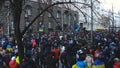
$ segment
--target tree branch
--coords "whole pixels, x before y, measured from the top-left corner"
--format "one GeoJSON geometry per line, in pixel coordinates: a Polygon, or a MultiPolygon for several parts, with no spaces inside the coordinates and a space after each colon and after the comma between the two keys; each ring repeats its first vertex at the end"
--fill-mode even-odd
{"type": "Polygon", "coordinates": [[[54,3],[45,8],[43,11],[36,16],[26,28],[26,30],[25,28],[22,32],[22,35],[26,34],[25,33],[31,25],[35,22],[38,17],[39,19],[39,16],[45,12],[50,8],[56,5],[65,4],[70,4],[74,3],[83,4],[87,6],[91,6],[88,4],[87,4],[79,2],[57,2],[59,3],[54,3]]]}
{"type": "Polygon", "coordinates": [[[87,19],[85,13],[75,5],[71,4],[80,11],[83,15],[85,19],[85,22],[87,22],[87,19]]]}

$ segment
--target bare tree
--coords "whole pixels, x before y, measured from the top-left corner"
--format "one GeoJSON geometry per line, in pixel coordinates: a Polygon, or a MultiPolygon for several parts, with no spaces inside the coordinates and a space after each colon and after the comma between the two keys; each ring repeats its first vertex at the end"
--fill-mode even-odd
{"type": "Polygon", "coordinates": [[[29,25],[28,24],[27,28],[24,29],[22,33],[20,30],[20,20],[23,6],[23,1],[25,0],[9,0],[11,4],[12,7],[11,7],[13,15],[14,26],[15,30],[14,33],[15,31],[15,38],[17,42],[18,46],[18,54],[20,58],[20,63],[21,61],[24,57],[24,45],[22,43],[22,38],[25,33],[28,29],[37,19],[37,17],[38,19],[40,15],[41,15],[45,12],[50,8],[56,5],[65,4],[69,4],[74,2],[64,2],[54,3],[49,5],[42,10],[41,13],[40,13],[34,18],[33,19],[29,25]]]}
{"type": "Polygon", "coordinates": [[[109,25],[110,18],[106,16],[102,16],[102,20],[101,18],[102,22],[101,24],[105,27],[108,27],[109,25]]]}
{"type": "MultiPolygon", "coordinates": [[[[25,33],[29,28],[40,16],[41,15],[45,13],[46,12],[50,12],[47,10],[56,5],[69,4],[75,4],[73,3],[83,4],[87,6],[91,6],[88,4],[87,4],[79,2],[73,2],[69,1],[67,2],[63,2],[51,3],[51,0],[48,0],[43,3],[48,4],[48,5],[42,7],[44,7],[42,11],[34,18],[33,19],[27,27],[22,31],[20,31],[20,20],[23,7],[23,4],[24,0],[9,0],[11,4],[12,7],[11,8],[13,15],[14,26],[15,30],[14,28],[15,32],[14,30],[15,34],[15,38],[17,42],[18,46],[18,54],[20,58],[20,63],[21,61],[24,57],[24,45],[22,44],[22,40],[23,36],[25,33]]],[[[84,15],[85,15],[82,11],[80,12],[84,15]]],[[[45,0],[41,0],[43,1],[45,0]]]]}

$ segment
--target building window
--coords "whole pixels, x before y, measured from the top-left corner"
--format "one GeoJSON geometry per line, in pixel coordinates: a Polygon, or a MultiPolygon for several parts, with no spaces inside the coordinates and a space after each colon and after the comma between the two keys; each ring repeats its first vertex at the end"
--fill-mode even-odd
{"type": "Polygon", "coordinates": [[[61,12],[59,11],[57,11],[57,18],[61,18],[61,12]]]}
{"type": "Polygon", "coordinates": [[[48,23],[48,28],[52,28],[51,22],[48,23]]]}
{"type": "Polygon", "coordinates": [[[25,14],[25,18],[28,18],[28,14],[26,12],[25,14]]]}
{"type": "Polygon", "coordinates": [[[25,8],[25,17],[31,16],[32,14],[32,7],[29,5],[28,4],[25,8]]]}
{"type": "Polygon", "coordinates": [[[14,22],[12,20],[11,25],[12,30],[14,30],[14,22]]]}
{"type": "Polygon", "coordinates": [[[71,22],[71,14],[69,14],[68,19],[68,23],[70,26],[71,22]]]}
{"type": "Polygon", "coordinates": [[[77,21],[77,14],[75,14],[74,17],[74,21],[77,21]]]}
{"type": "Polygon", "coordinates": [[[64,13],[64,24],[67,24],[67,15],[68,14],[64,13]]]}

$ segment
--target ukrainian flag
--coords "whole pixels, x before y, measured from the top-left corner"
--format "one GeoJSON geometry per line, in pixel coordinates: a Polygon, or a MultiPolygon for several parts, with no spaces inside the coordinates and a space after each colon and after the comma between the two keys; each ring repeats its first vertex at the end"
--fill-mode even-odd
{"type": "Polygon", "coordinates": [[[93,64],[92,68],[105,68],[105,65],[103,61],[99,60],[95,60],[93,64]]]}
{"type": "Polygon", "coordinates": [[[45,31],[41,28],[39,28],[39,32],[42,32],[45,31]]]}
{"type": "Polygon", "coordinates": [[[9,43],[7,46],[7,50],[10,51],[12,51],[12,47],[9,43]]]}
{"type": "Polygon", "coordinates": [[[39,32],[44,32],[44,26],[40,26],[42,27],[39,27],[39,32]]]}

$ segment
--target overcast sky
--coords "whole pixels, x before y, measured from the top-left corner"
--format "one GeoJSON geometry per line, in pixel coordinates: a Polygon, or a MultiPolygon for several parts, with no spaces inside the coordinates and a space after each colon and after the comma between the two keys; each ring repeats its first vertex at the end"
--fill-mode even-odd
{"type": "Polygon", "coordinates": [[[114,8],[114,10],[115,12],[120,11],[120,0],[101,0],[103,3],[105,9],[112,9],[112,4],[114,8]]]}

